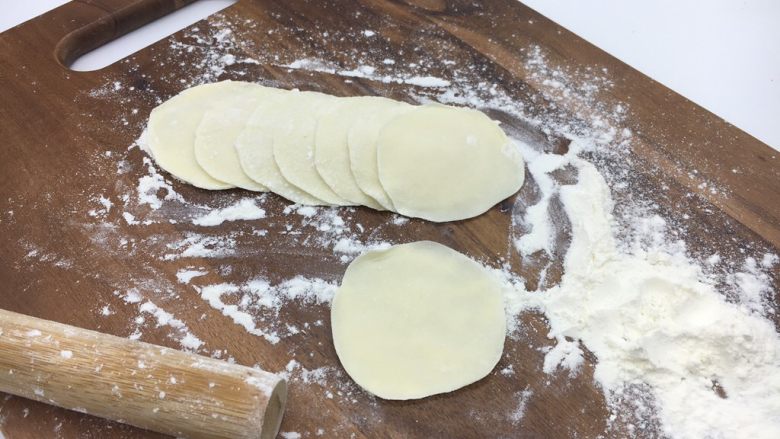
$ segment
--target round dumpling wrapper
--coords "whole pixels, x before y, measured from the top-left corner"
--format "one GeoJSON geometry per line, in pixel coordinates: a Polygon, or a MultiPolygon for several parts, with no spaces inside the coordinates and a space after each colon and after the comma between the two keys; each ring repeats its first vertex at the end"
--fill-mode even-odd
{"type": "Polygon", "coordinates": [[[381,398],[400,400],[419,398],[452,391],[477,381],[490,373],[502,355],[506,329],[501,283],[491,272],[467,257],[443,245],[428,241],[421,241],[363,254],[350,264],[332,302],[331,320],[335,349],[344,368],[357,384],[381,398]]]}
{"type": "Polygon", "coordinates": [[[480,215],[502,200],[518,191],[524,182],[524,167],[522,158],[516,146],[511,143],[498,124],[479,111],[438,105],[425,105],[395,117],[381,129],[377,142],[377,162],[380,181],[397,212],[404,215],[439,222],[460,220],[480,215]]]}

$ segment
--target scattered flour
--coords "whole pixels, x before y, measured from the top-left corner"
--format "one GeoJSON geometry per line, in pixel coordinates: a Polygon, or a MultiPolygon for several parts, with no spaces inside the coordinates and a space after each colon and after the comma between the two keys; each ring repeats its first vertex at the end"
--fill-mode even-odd
{"type": "Polygon", "coordinates": [[[741,271],[729,274],[726,281],[732,286],[733,290],[738,292],[739,302],[753,313],[771,315],[776,313],[772,297],[773,291],[770,278],[763,270],[771,269],[777,262],[776,256],[771,254],[766,254],[760,264],[752,257],[747,257],[741,271]]]}
{"type": "Polygon", "coordinates": [[[123,212],[122,215],[125,221],[128,225],[136,225],[140,224],[140,222],[136,220],[135,216],[132,214],[128,212],[123,212]]]}
{"type": "Polygon", "coordinates": [[[546,353],[543,365],[543,371],[548,374],[553,373],[559,368],[569,370],[571,375],[576,374],[584,360],[582,351],[576,342],[569,341],[562,337],[557,337],[557,344],[546,353]]]}
{"type": "Polygon", "coordinates": [[[509,419],[513,424],[517,424],[521,422],[524,416],[526,411],[527,405],[533,395],[533,391],[529,388],[525,388],[527,389],[517,393],[515,397],[517,401],[517,404],[515,408],[509,415],[509,419]]]}
{"type": "Polygon", "coordinates": [[[202,270],[184,269],[180,269],[176,274],[177,279],[179,283],[183,283],[185,284],[189,283],[192,279],[208,274],[208,272],[202,270]]]}
{"type": "Polygon", "coordinates": [[[210,285],[200,288],[200,294],[202,298],[208,302],[211,307],[216,309],[242,327],[251,334],[264,337],[272,344],[277,344],[280,340],[279,336],[272,332],[264,331],[258,328],[252,315],[242,310],[239,305],[227,304],[222,300],[224,296],[235,294],[240,292],[239,287],[233,284],[225,284],[220,284],[210,285]]]}
{"type": "Polygon", "coordinates": [[[771,253],[765,253],[762,258],[761,262],[761,266],[766,269],[771,269],[780,262],[780,258],[777,254],[771,253]]]}
{"type": "Polygon", "coordinates": [[[397,226],[401,226],[406,224],[409,222],[409,218],[397,214],[393,214],[392,221],[393,224],[397,226]]]}
{"type": "Polygon", "coordinates": [[[229,236],[210,236],[191,232],[187,232],[184,239],[165,245],[169,249],[177,252],[163,255],[163,260],[175,260],[181,258],[221,258],[234,255],[236,251],[236,240],[229,236]]]}
{"type": "Polygon", "coordinates": [[[300,207],[296,209],[296,213],[305,217],[309,217],[314,216],[317,212],[317,208],[313,206],[300,206],[300,207]]]}
{"type": "Polygon", "coordinates": [[[159,209],[162,205],[163,200],[176,200],[184,203],[182,196],[175,191],[170,183],[159,173],[149,157],[144,157],[143,162],[147,169],[149,174],[140,177],[137,188],[138,199],[139,205],[147,205],[154,210],[159,209]],[[165,194],[162,199],[158,196],[162,190],[165,194]]]}
{"type": "MultiPolygon", "coordinates": [[[[114,291],[114,295],[121,298],[125,302],[129,304],[138,304],[139,313],[150,315],[155,318],[157,327],[167,326],[173,329],[176,334],[171,336],[185,349],[191,351],[197,351],[204,343],[192,333],[185,323],[149,300],[145,300],[138,289],[134,288],[124,292],[114,291]]],[[[134,332],[128,337],[132,339],[137,339],[141,337],[141,332],[138,326],[134,332]]],[[[135,323],[139,326],[146,321],[142,318],[138,318],[135,323]]]]}
{"type": "Polygon", "coordinates": [[[192,224],[203,226],[214,226],[219,225],[226,221],[251,220],[265,218],[266,214],[265,210],[259,207],[256,199],[248,198],[244,198],[232,205],[222,209],[216,209],[209,212],[192,220],[192,224]]]}
{"type": "MultiPolygon", "coordinates": [[[[576,166],[579,172],[577,184],[561,186],[558,193],[571,223],[571,243],[564,261],[565,273],[559,285],[535,294],[519,292],[509,300],[522,301],[523,305],[543,311],[549,322],[549,336],[558,339],[558,345],[547,352],[543,371],[551,373],[560,366],[575,370],[583,360],[577,340],[598,357],[594,377],[607,392],[619,392],[627,386],[638,384],[649,385],[656,399],[665,434],[683,438],[714,437],[744,437],[763,438],[780,437],[780,376],[777,372],[780,361],[780,338],[770,322],[755,314],[766,283],[755,273],[735,276],[735,282],[741,284],[748,306],[730,304],[704,277],[700,267],[679,252],[669,252],[676,247],[639,249],[629,254],[621,252],[614,233],[613,204],[607,183],[593,165],[577,157],[578,147],[570,148],[567,163],[576,166]]],[[[664,222],[656,216],[647,220],[654,227],[644,227],[652,235],[664,222]]],[[[746,273],[756,269],[756,261],[748,259],[746,273]]]]}
{"type": "Polygon", "coordinates": [[[549,174],[551,172],[568,164],[568,158],[563,156],[551,154],[542,154],[523,142],[514,142],[525,157],[529,171],[534,178],[535,183],[539,186],[541,197],[538,202],[526,208],[524,214],[520,217],[513,216],[513,221],[524,228],[526,232],[515,241],[515,245],[522,255],[529,255],[542,251],[548,255],[552,255],[553,249],[553,233],[554,227],[549,213],[550,201],[557,189],[557,184],[549,174]]]}
{"type": "MultiPolygon", "coordinates": [[[[347,263],[367,250],[387,248],[393,244],[389,242],[375,239],[365,242],[358,237],[357,231],[363,231],[363,226],[359,224],[352,224],[349,220],[350,209],[320,208],[309,206],[290,205],[283,211],[287,215],[294,213],[301,216],[302,220],[299,227],[294,230],[290,230],[290,233],[299,233],[302,228],[313,228],[318,232],[313,240],[316,245],[332,250],[336,254],[340,254],[341,263],[347,263]],[[347,211],[345,215],[343,211],[347,211]]],[[[303,243],[310,246],[311,242],[307,241],[303,243]]],[[[392,220],[395,225],[396,220],[392,220]]]]}
{"type": "MultiPolygon", "coordinates": [[[[278,374],[289,381],[304,384],[315,385],[326,388],[338,382],[344,375],[339,368],[328,366],[324,366],[313,369],[307,369],[301,363],[294,359],[288,362],[283,371],[278,374]]],[[[337,394],[349,399],[357,387],[348,383],[335,389],[337,394]]],[[[326,391],[326,398],[329,392],[331,393],[330,399],[332,399],[332,392],[326,391]]]]}
{"type": "Polygon", "coordinates": [[[276,289],[279,295],[289,300],[297,300],[303,303],[318,304],[329,304],[333,297],[337,288],[337,285],[318,278],[309,279],[302,276],[297,276],[279,284],[276,289]]]}
{"type": "Polygon", "coordinates": [[[86,213],[90,216],[94,218],[104,218],[111,210],[113,203],[110,199],[103,195],[91,196],[91,200],[97,203],[100,207],[93,209],[91,209],[86,213]]]}
{"type": "Polygon", "coordinates": [[[209,305],[231,319],[234,323],[244,328],[248,333],[263,337],[272,344],[278,343],[283,337],[300,334],[300,328],[278,322],[278,315],[284,305],[292,301],[296,301],[301,304],[329,304],[335,292],[337,285],[318,278],[309,278],[297,276],[272,286],[266,279],[257,278],[240,285],[229,283],[211,284],[193,287],[209,305]]]}
{"type": "Polygon", "coordinates": [[[342,262],[348,262],[351,258],[370,250],[380,250],[389,248],[392,245],[388,242],[380,242],[365,244],[353,238],[340,238],[333,247],[333,251],[336,253],[340,253],[344,254],[342,257],[342,262]]]}
{"type": "Polygon", "coordinates": [[[296,60],[288,64],[280,65],[283,67],[293,70],[302,70],[333,74],[340,76],[354,78],[360,78],[389,83],[405,84],[412,85],[424,88],[444,88],[449,87],[452,83],[448,80],[432,76],[425,76],[398,74],[394,75],[379,75],[375,74],[377,68],[367,65],[360,65],[350,70],[344,69],[321,60],[305,58],[296,60]]]}

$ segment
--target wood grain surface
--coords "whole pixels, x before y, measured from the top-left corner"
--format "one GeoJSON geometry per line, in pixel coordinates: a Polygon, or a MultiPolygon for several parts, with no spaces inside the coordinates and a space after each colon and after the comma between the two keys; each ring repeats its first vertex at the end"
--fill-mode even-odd
{"type": "MultiPolygon", "coordinates": [[[[777,152],[515,1],[375,0],[347,1],[243,1],[108,68],[92,72],[73,72],[65,66],[79,55],[186,3],[182,1],[99,0],[70,3],[0,34],[0,134],[0,308],[126,337],[137,328],[138,307],[121,300],[121,292],[132,288],[173,314],[204,342],[201,354],[223,353],[241,364],[282,372],[293,358],[309,371],[326,365],[335,374],[340,368],[331,341],[327,306],[296,303],[282,308],[277,320],[308,329],[274,344],[248,333],[205,303],[189,285],[177,283],[176,270],[194,266],[206,271],[203,282],[241,282],[260,274],[274,283],[300,274],[338,282],[347,265],[329,248],[306,244],[320,232],[305,226],[299,236],[289,235],[286,226],[294,222],[284,211],[286,201],[271,195],[264,202],[266,236],[251,234],[255,223],[233,222],[205,229],[180,220],[191,213],[166,205],[155,211],[125,201],[124,209],[151,223],[133,226],[123,219],[118,206],[99,217],[88,214],[101,194],[120,207],[148,169],[138,148],[127,149],[141,133],[151,107],[203,76],[204,62],[220,29],[231,28],[231,55],[258,63],[237,62],[212,71],[210,79],[240,79],[343,95],[381,95],[412,102],[422,97],[437,98],[429,89],[411,84],[284,68],[302,58],[324,59],[349,71],[359,59],[388,70],[416,65],[420,75],[490,84],[522,107],[526,120],[496,113],[510,132],[552,152],[568,147],[560,133],[539,131],[526,118],[588,122],[604,108],[627,107],[621,126],[633,132],[630,148],[618,157],[597,159],[599,169],[626,169],[629,189],[615,193],[616,203],[636,198],[654,203],[661,214],[679,222],[693,255],[720,254],[730,259],[780,248],[780,165],[777,152]],[[592,92],[596,107],[554,89],[554,83],[529,67],[528,56],[532,50],[543,51],[549,71],[596,72],[610,84],[592,92]],[[219,258],[165,260],[168,245],[186,238],[193,231],[211,236],[231,236],[240,252],[219,258]]],[[[508,339],[504,357],[490,377],[456,392],[415,401],[381,401],[363,393],[342,376],[331,377],[339,386],[291,380],[288,408],[281,430],[328,437],[624,437],[631,431],[641,437],[661,437],[652,416],[640,423],[629,410],[611,413],[593,379],[593,357],[578,376],[542,373],[543,348],[551,345],[543,315],[524,313],[522,335],[508,339]],[[522,419],[513,416],[525,392],[532,392],[522,419]],[[498,373],[511,364],[515,374],[498,373]]],[[[361,208],[342,210],[352,223],[362,225],[361,238],[404,242],[425,239],[441,242],[495,267],[506,263],[535,289],[541,264],[519,258],[510,243],[512,209],[521,209],[535,197],[533,180],[520,193],[476,219],[441,225],[414,220],[398,227],[388,214],[361,208]]],[[[0,398],[0,428],[9,439],[49,437],[157,437],[152,433],[15,397],[0,398]]],[[[249,194],[241,191],[205,192],[174,181],[173,188],[191,203],[222,207],[249,194]]],[[[180,349],[169,328],[146,322],[141,340],[180,349]]],[[[547,283],[559,277],[561,253],[557,255],[547,283]]],[[[636,398],[625,398],[627,407],[648,396],[638,389],[636,398]]],[[[777,295],[780,274],[773,272],[773,290],[777,295]]],[[[563,219],[558,236],[566,241],[566,225],[563,219]]]]}

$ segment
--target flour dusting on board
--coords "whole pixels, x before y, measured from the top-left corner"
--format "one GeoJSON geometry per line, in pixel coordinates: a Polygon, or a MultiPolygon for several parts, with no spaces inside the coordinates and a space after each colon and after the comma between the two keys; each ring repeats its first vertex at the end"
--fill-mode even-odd
{"type": "Polygon", "coordinates": [[[236,203],[225,208],[213,210],[192,220],[193,224],[203,226],[216,226],[221,224],[226,221],[247,220],[254,220],[264,218],[266,214],[264,210],[258,206],[256,200],[248,199],[241,199],[236,203]]]}
{"type": "MultiPolygon", "coordinates": [[[[124,292],[114,291],[114,295],[121,298],[127,304],[137,306],[140,314],[134,320],[135,327],[133,332],[127,337],[131,339],[139,339],[142,335],[141,328],[146,322],[146,316],[152,317],[156,326],[161,327],[168,326],[174,330],[173,338],[185,349],[191,351],[196,351],[204,344],[201,340],[193,334],[185,323],[168,312],[159,307],[150,300],[144,298],[141,292],[136,288],[132,288],[124,292]]],[[[106,316],[111,313],[101,311],[101,315],[106,316]]]]}
{"type": "MultiPolygon", "coordinates": [[[[544,100],[569,102],[568,110],[540,113],[519,103],[504,86],[484,81],[478,66],[460,66],[447,59],[424,56],[407,63],[369,53],[356,53],[347,66],[324,53],[299,53],[287,59],[247,42],[226,16],[217,13],[207,25],[188,29],[168,44],[175,58],[156,55],[154,62],[182,64],[160,80],[168,91],[228,78],[275,84],[258,66],[267,65],[294,74],[331,75],[342,82],[365,81],[402,87],[411,101],[473,106],[500,120],[526,158],[531,196],[516,198],[507,239],[514,255],[539,272],[536,278],[518,276],[510,264],[491,268],[503,280],[510,341],[524,340],[523,314],[538,311],[546,316],[551,347],[533,347],[544,354],[537,368],[552,377],[578,378],[591,366],[611,412],[604,436],[735,437],[780,437],[780,339],[771,320],[778,314],[773,298],[778,256],[758,244],[746,246],[735,237],[689,249],[687,242],[700,236],[683,212],[686,205],[708,210],[707,196],[728,196],[728,190],[700,176],[697,170],[678,169],[693,189],[684,195],[679,215],[652,201],[659,195],[636,174],[631,151],[636,135],[624,124],[632,109],[626,103],[612,103],[605,94],[615,86],[601,67],[577,71],[550,62],[541,47],[529,46],[524,51],[526,78],[544,100]]],[[[131,279],[118,275],[107,291],[115,302],[94,304],[95,318],[127,320],[127,336],[139,340],[161,331],[181,348],[233,362],[230,344],[210,346],[207,335],[213,326],[252,335],[258,346],[270,345],[285,360],[273,369],[321,401],[370,408],[381,422],[381,406],[346,376],[338,363],[309,342],[308,333],[328,334],[328,307],[340,280],[317,272],[321,263],[343,267],[363,251],[395,244],[381,234],[384,227],[410,228],[409,219],[386,213],[381,223],[363,224],[355,219],[355,209],[287,205],[280,209],[270,196],[238,191],[204,194],[184,188],[144,155],[144,137],[128,149],[108,151],[101,163],[109,162],[119,178],[114,188],[97,188],[77,207],[89,244],[120,264],[139,265],[137,255],[149,256],[152,262],[141,267],[148,277],[131,279]],[[295,255],[305,273],[274,265],[275,255],[295,255]],[[306,311],[297,321],[290,320],[290,308],[306,311]],[[196,304],[195,310],[181,306],[183,296],[196,304]]],[[[169,97],[120,80],[111,78],[88,97],[123,101],[129,93],[155,105],[169,97]]],[[[510,411],[496,415],[520,429],[542,387],[513,393],[510,411]]],[[[70,262],[41,244],[20,239],[26,262],[72,270],[70,262]]],[[[114,122],[140,135],[146,117],[129,109],[114,122]]],[[[518,379],[521,364],[509,364],[487,378],[518,379]]],[[[339,436],[340,431],[284,431],[283,437],[339,436]]],[[[377,39],[380,30],[358,29],[351,37],[377,39]]],[[[0,221],[13,221],[13,209],[7,210],[0,221]]],[[[249,26],[249,32],[283,32],[249,26]]],[[[85,278],[101,280],[95,273],[84,273],[85,278]]]]}
{"type": "MultiPolygon", "coordinates": [[[[553,374],[560,368],[576,373],[582,362],[581,343],[597,357],[594,378],[608,393],[608,399],[617,405],[635,385],[648,386],[657,407],[637,406],[637,415],[658,414],[664,434],[674,437],[777,437],[780,433],[780,373],[780,339],[773,324],[761,316],[774,314],[769,277],[750,256],[744,259],[744,270],[721,277],[731,281],[719,294],[717,276],[708,275],[687,252],[683,231],[654,211],[654,206],[642,203],[640,197],[622,206],[622,218],[613,215],[617,208],[613,199],[630,182],[621,166],[608,161],[631,143],[630,131],[617,128],[627,109],[621,104],[606,113],[595,95],[610,83],[596,80],[596,87],[572,83],[568,72],[548,67],[539,49],[533,47],[527,65],[531,76],[550,88],[549,93],[562,93],[589,110],[602,107],[602,111],[589,114],[590,125],[565,123],[553,128],[576,139],[565,155],[541,154],[525,150],[528,167],[541,192],[537,202],[518,215],[516,223],[525,233],[514,239],[517,249],[526,259],[538,252],[552,253],[554,240],[551,227],[550,199],[559,199],[571,224],[571,242],[564,259],[564,275],[559,284],[532,294],[519,291],[508,300],[543,311],[550,325],[550,335],[558,344],[546,354],[543,370],[553,374]],[[577,184],[562,185],[551,180],[552,172],[570,167],[577,170],[577,184]],[[587,155],[603,166],[603,173],[580,157],[587,155]]],[[[765,258],[768,268],[776,262],[771,253],[765,258]]],[[[702,183],[699,188],[715,185],[702,183]]]]}
{"type": "MultiPolygon", "coordinates": [[[[780,377],[776,374],[780,360],[780,338],[771,322],[762,318],[747,307],[728,302],[678,246],[660,241],[623,254],[615,243],[610,192],[603,178],[594,167],[576,156],[577,147],[572,147],[569,152],[571,164],[579,169],[578,184],[561,186],[557,191],[572,224],[571,243],[564,262],[565,273],[559,285],[535,294],[519,292],[511,299],[545,312],[551,328],[549,335],[559,343],[545,356],[544,371],[552,374],[560,367],[575,372],[582,362],[581,348],[572,339],[582,342],[598,359],[594,377],[606,391],[619,392],[630,384],[643,383],[651,387],[666,434],[683,437],[738,436],[746,434],[750,437],[774,437],[780,434],[780,425],[773,418],[780,408],[780,377]]],[[[651,219],[661,227],[664,221],[656,216],[651,219]]]]}
{"type": "Polygon", "coordinates": [[[281,337],[298,334],[303,328],[288,324],[278,324],[278,316],[283,304],[293,301],[305,305],[318,305],[329,304],[337,286],[321,279],[309,279],[300,275],[276,285],[271,285],[267,280],[260,278],[253,279],[242,285],[227,283],[213,284],[193,287],[209,305],[231,319],[234,323],[241,326],[251,334],[263,337],[273,344],[279,343],[281,337]]]}
{"type": "Polygon", "coordinates": [[[362,78],[387,83],[407,84],[423,87],[438,88],[442,88],[450,86],[451,82],[441,78],[430,76],[390,75],[377,75],[375,67],[368,65],[360,65],[353,69],[345,70],[316,59],[300,59],[281,66],[293,70],[302,70],[333,74],[344,77],[353,78],[362,78]]]}

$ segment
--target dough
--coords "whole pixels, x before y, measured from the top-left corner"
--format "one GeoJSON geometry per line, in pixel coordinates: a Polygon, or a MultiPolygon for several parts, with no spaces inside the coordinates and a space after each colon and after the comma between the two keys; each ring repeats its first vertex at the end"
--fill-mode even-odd
{"type": "Polygon", "coordinates": [[[313,196],[330,204],[341,205],[349,205],[354,204],[341,197],[332,190],[317,172],[314,161],[314,143],[318,117],[338,102],[338,98],[320,93],[310,92],[297,92],[293,91],[286,94],[286,98],[277,105],[272,116],[276,122],[273,132],[273,155],[281,173],[287,181],[313,196]]]}
{"type": "Polygon", "coordinates": [[[379,203],[360,189],[356,182],[351,170],[349,150],[347,144],[347,136],[350,128],[354,125],[361,125],[367,116],[386,109],[397,107],[397,102],[386,98],[370,96],[342,98],[339,104],[332,107],[318,119],[315,140],[315,165],[319,174],[332,190],[343,198],[354,204],[363,205],[380,210],[384,209],[379,203]]]}
{"type": "Polygon", "coordinates": [[[439,106],[422,106],[396,117],[381,129],[377,142],[377,162],[380,181],[398,213],[438,222],[461,220],[479,215],[520,189],[524,180],[523,160],[517,148],[511,144],[499,126],[481,112],[469,109],[439,106]]]}
{"type": "Polygon", "coordinates": [[[345,370],[361,387],[382,398],[401,400],[419,398],[455,390],[479,380],[489,374],[502,356],[506,327],[501,284],[489,271],[465,256],[443,245],[428,240],[395,246],[386,250],[369,252],[360,256],[350,264],[332,302],[331,320],[335,349],[345,370]]]}
{"type": "Polygon", "coordinates": [[[415,107],[398,101],[395,106],[389,106],[383,109],[379,107],[375,113],[368,114],[350,128],[347,141],[349,151],[351,171],[359,188],[386,209],[395,212],[392,202],[381,185],[378,174],[376,151],[376,142],[380,129],[393,118],[402,113],[410,110],[415,107]]]}
{"type": "Polygon", "coordinates": [[[243,170],[250,178],[266,187],[271,191],[295,203],[307,205],[325,205],[329,204],[305,192],[288,182],[282,175],[274,159],[273,150],[273,135],[274,127],[283,120],[276,117],[276,109],[287,97],[287,93],[279,93],[261,101],[250,117],[244,129],[236,139],[235,147],[243,170]]]}
{"type": "Polygon", "coordinates": [[[150,151],[157,164],[175,177],[197,187],[215,190],[232,188],[231,184],[215,179],[205,172],[197,162],[194,154],[195,132],[204,114],[213,104],[227,97],[242,95],[255,85],[241,82],[224,81],[201,85],[185,90],[152,110],[147,129],[147,140],[150,151]]]}
{"type": "Polygon", "coordinates": [[[194,147],[195,157],[199,165],[211,176],[216,179],[244,189],[255,191],[267,191],[266,187],[249,178],[244,172],[240,164],[239,158],[234,146],[236,139],[245,126],[254,109],[262,99],[266,99],[272,94],[281,92],[277,89],[257,85],[247,89],[245,94],[227,97],[221,100],[205,113],[196,131],[194,147]]]}
{"type": "Polygon", "coordinates": [[[190,88],[152,110],[146,134],[150,153],[161,167],[176,177],[201,188],[222,189],[237,187],[257,191],[270,190],[296,203],[308,205],[362,205],[438,222],[461,220],[479,215],[521,188],[524,178],[522,157],[497,124],[479,111],[438,105],[414,106],[380,97],[339,98],[321,93],[279,90],[245,82],[224,81],[190,88]]]}

